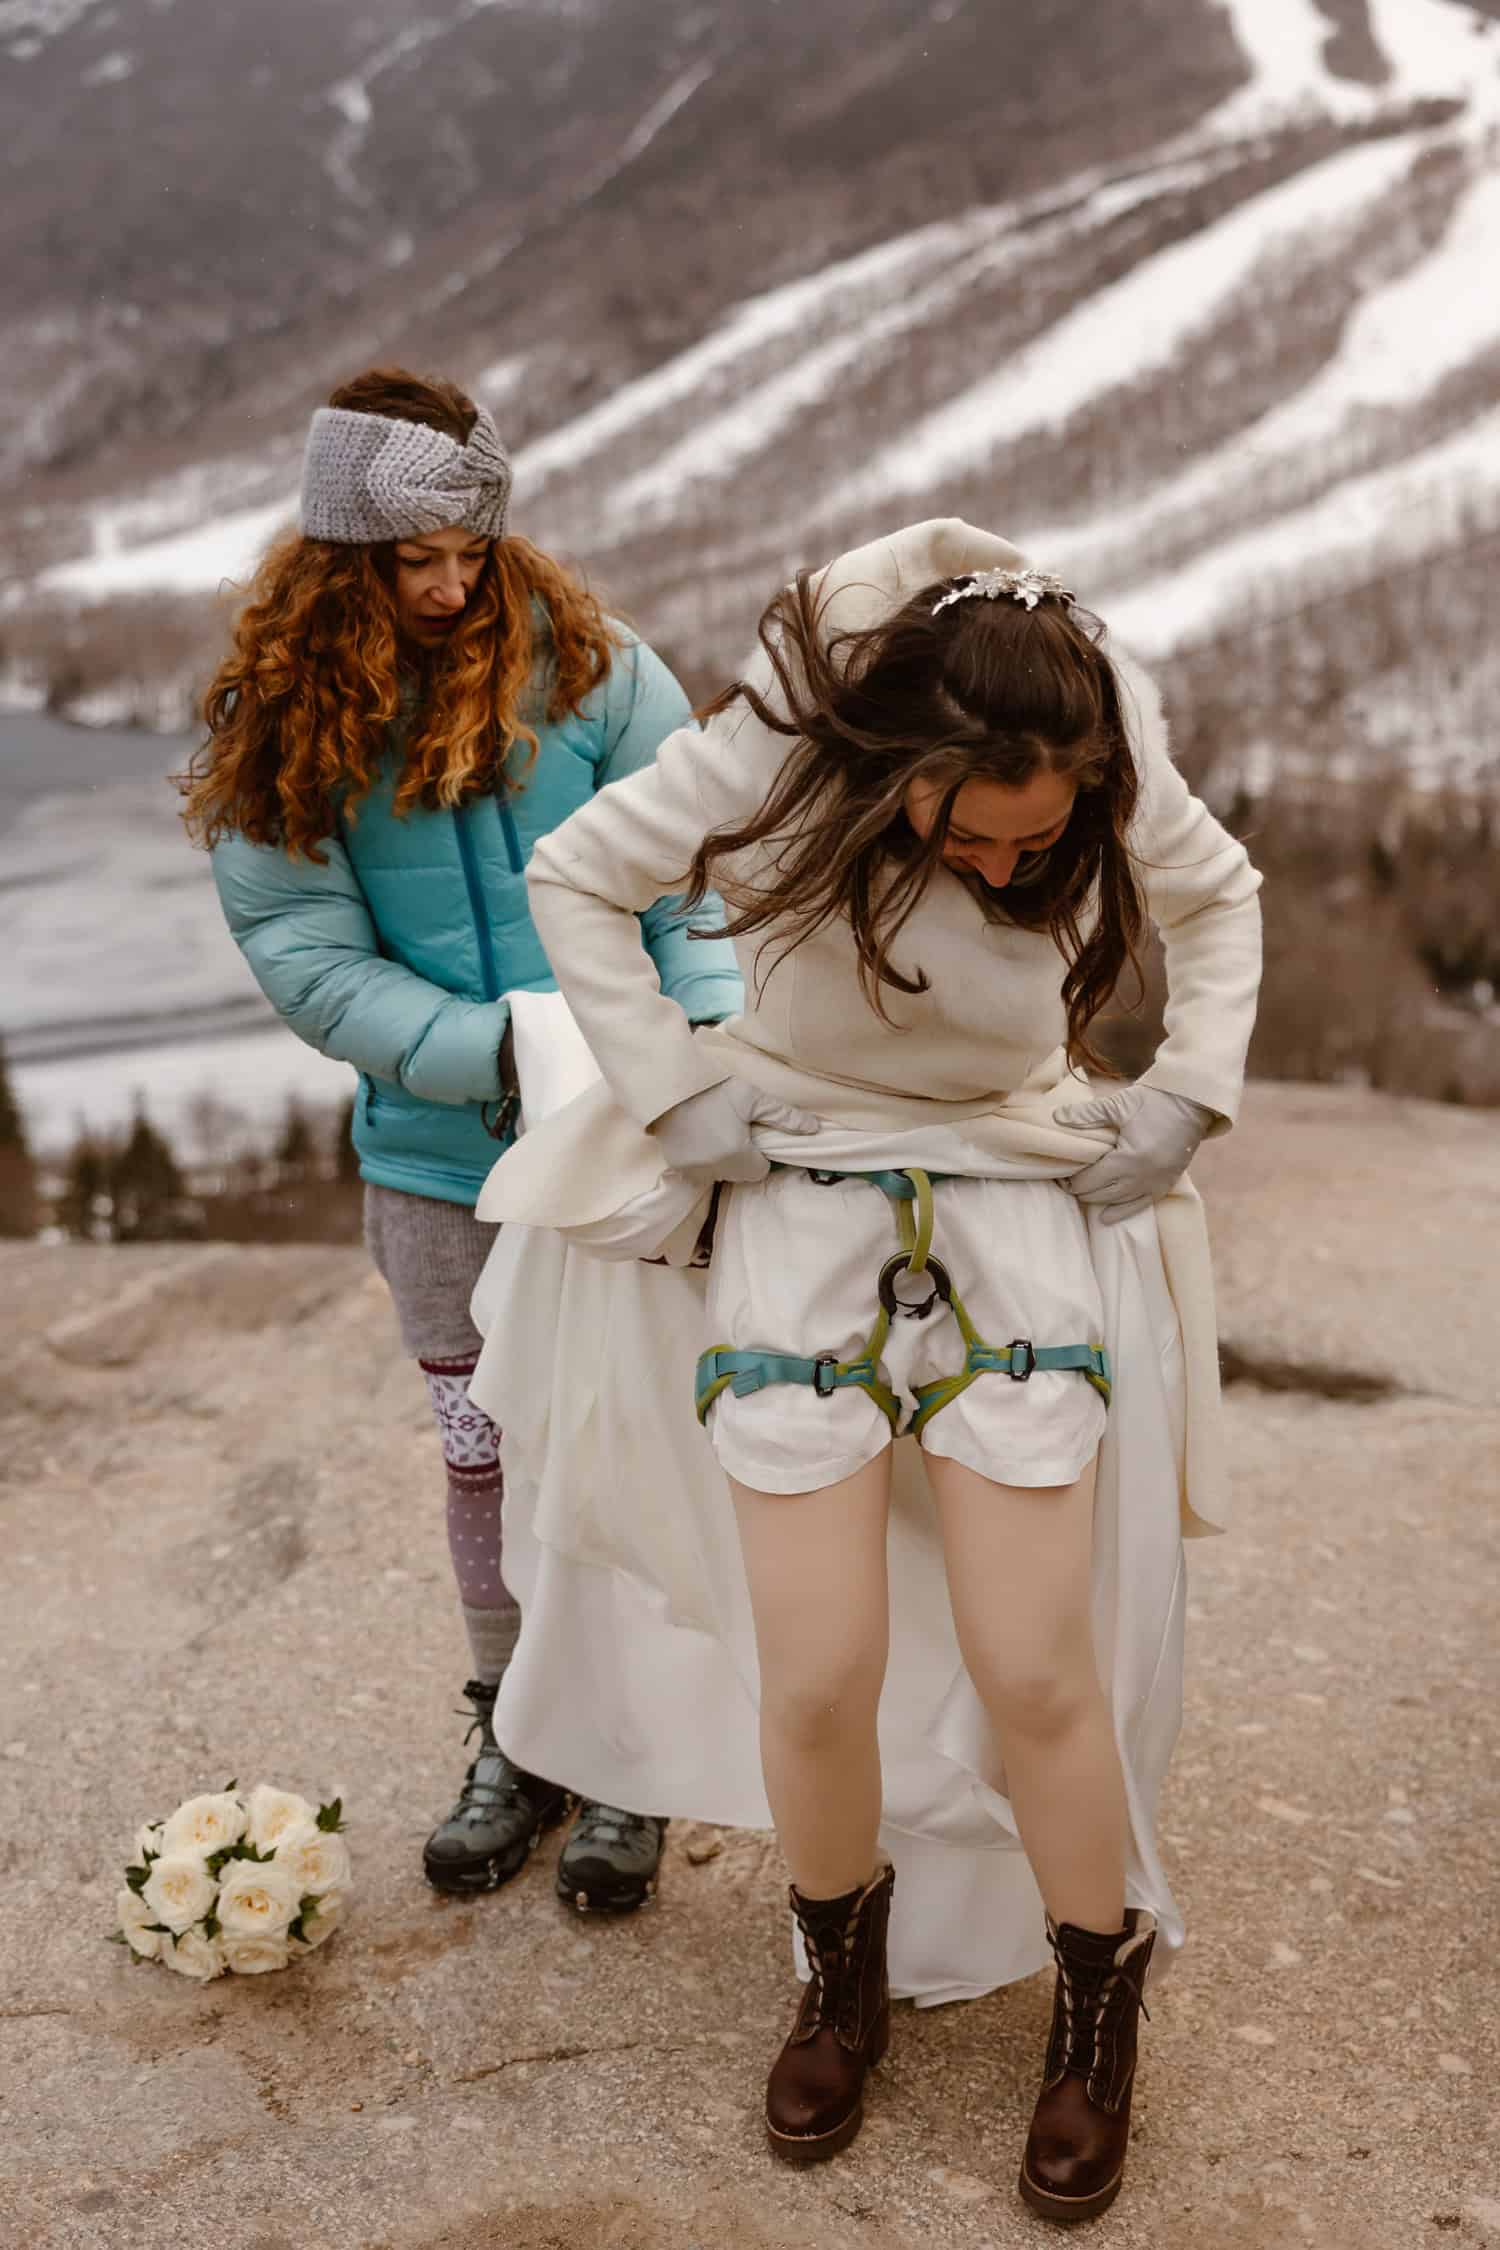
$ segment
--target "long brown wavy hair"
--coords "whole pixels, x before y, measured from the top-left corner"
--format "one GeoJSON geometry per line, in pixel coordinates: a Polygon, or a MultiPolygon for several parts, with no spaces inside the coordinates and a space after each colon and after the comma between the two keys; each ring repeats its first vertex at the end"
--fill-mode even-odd
{"type": "MultiPolygon", "coordinates": [[[[513,535],[491,543],[458,627],[438,651],[407,650],[399,639],[393,543],[345,544],[291,534],[272,547],[261,562],[202,707],[209,736],[177,779],[189,833],[208,846],[230,831],[316,861],[340,814],[353,818],[380,770],[407,674],[418,691],[393,807],[398,816],[521,786],[538,749],[536,722],[572,714],[608,674],[622,636],[581,581],[524,539],[513,535]]],[[[334,390],[329,405],[426,424],[464,443],[477,417],[474,402],[450,382],[377,367],[334,390]]]]}
{"type": "Polygon", "coordinates": [[[1003,892],[956,870],[989,919],[1049,933],[1067,964],[1063,985],[1069,1058],[1109,1070],[1089,1042],[1088,1029],[1136,957],[1145,917],[1126,839],[1139,788],[1122,712],[1122,691],[1099,622],[1061,598],[1046,595],[1032,611],[1009,599],[970,598],[932,612],[945,585],[928,586],[875,628],[825,636],[810,576],[805,572],[766,609],[758,631],[774,676],[774,700],[741,679],[702,713],[706,718],[741,701],[792,747],[764,803],[749,820],[710,833],[694,858],[687,904],[697,905],[711,885],[725,892],[733,936],[775,927],[780,959],[833,918],[848,919],[866,998],[887,1022],[886,989],[914,995],[930,987],[920,966],[910,975],[894,966],[890,951],[939,868],[960,788],[975,778],[1019,788],[1046,771],[1075,782],[1078,794],[1060,841],[1024,857],[1003,892]],[[920,837],[906,815],[907,792],[915,781],[938,791],[929,832],[920,837]],[[747,852],[755,856],[752,870],[725,864],[747,852]]]}

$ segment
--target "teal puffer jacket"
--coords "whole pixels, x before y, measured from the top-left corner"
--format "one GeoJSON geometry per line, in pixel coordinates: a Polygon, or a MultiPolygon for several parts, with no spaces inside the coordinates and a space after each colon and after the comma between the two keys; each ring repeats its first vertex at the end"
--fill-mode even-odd
{"type": "MultiPolygon", "coordinates": [[[[557,989],[528,909],[524,870],[533,845],[606,785],[650,763],[665,736],[690,721],[689,705],[676,679],[645,644],[630,639],[579,715],[538,725],[539,751],[518,791],[447,810],[392,814],[404,730],[396,730],[378,783],[327,842],[324,866],[231,835],[214,847],[213,870],[226,919],[261,988],[288,1025],[314,1048],[359,1070],[353,1131],[362,1177],[377,1184],[471,1206],[500,1149],[484,1121],[501,1095],[498,1052],[509,1015],[503,993],[557,989]]],[[[692,939],[689,929],[722,926],[722,907],[713,896],[691,915],[664,899],[640,918],[664,990],[695,1021],[738,1013],[743,990],[729,941],[692,939]]]]}

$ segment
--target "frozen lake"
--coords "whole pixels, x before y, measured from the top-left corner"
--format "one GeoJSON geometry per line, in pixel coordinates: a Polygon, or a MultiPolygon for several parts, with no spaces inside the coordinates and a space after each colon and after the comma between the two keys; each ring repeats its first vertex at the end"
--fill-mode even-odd
{"type": "Polygon", "coordinates": [[[301,1044],[272,1015],[224,926],[206,857],[187,842],[169,777],[188,757],[192,740],[68,725],[39,713],[0,712],[0,1024],[10,1075],[34,1145],[43,1152],[70,1142],[80,1121],[102,1130],[126,1121],[137,1099],[185,1147],[187,1112],[204,1093],[259,1124],[278,1117],[293,1092],[311,1104],[337,1103],[352,1089],[353,1073],[301,1044]]]}

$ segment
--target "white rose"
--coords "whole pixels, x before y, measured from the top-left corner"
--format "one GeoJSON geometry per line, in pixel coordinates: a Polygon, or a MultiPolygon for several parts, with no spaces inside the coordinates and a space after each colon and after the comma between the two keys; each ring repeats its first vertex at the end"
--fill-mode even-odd
{"type": "Polygon", "coordinates": [[[200,1795],[187,1800],[162,1826],[163,1852],[195,1851],[205,1858],[231,1846],[242,1838],[246,1824],[245,1807],[232,1791],[200,1795]]]}
{"type": "Polygon", "coordinates": [[[248,1838],[260,1851],[273,1851],[293,1833],[316,1830],[316,1808],[300,1795],[260,1784],[251,1793],[247,1802],[248,1838]]]}
{"type": "Polygon", "coordinates": [[[165,1924],[173,1933],[182,1933],[213,1910],[218,1886],[198,1853],[192,1851],[170,1851],[154,1861],[141,1894],[152,1920],[165,1924]]]}
{"type": "Polygon", "coordinates": [[[149,1927],[157,1918],[133,1889],[123,1888],[117,1894],[117,1914],[121,1932],[132,1951],[148,1959],[158,1958],[163,1941],[160,1932],[149,1927]]]}
{"type": "Polygon", "coordinates": [[[209,1981],[223,1974],[225,1965],[223,1949],[220,1940],[207,1938],[200,1929],[192,1929],[183,1934],[174,1945],[170,1940],[162,1940],[161,1960],[176,1972],[198,1981],[209,1981]]]}
{"type": "Polygon", "coordinates": [[[343,1920],[346,1903],[345,1894],[339,1891],[329,1891],[318,1897],[315,1907],[309,1908],[303,1923],[303,1942],[310,1949],[316,1948],[330,1937],[343,1920]]]}
{"type": "Polygon", "coordinates": [[[348,1849],[341,1834],[314,1830],[308,1836],[293,1835],[277,1849],[274,1864],[286,1867],[299,1883],[301,1895],[346,1889],[353,1877],[348,1849]]]}
{"type": "Polygon", "coordinates": [[[223,1870],[216,1913],[226,1939],[283,1935],[297,1914],[301,1894],[294,1874],[275,1860],[262,1863],[245,1860],[231,1860],[223,1870]]]}
{"type": "Polygon", "coordinates": [[[223,1940],[224,1963],[228,1970],[240,1974],[257,1974],[278,1970],[287,1966],[290,1950],[287,1938],[283,1935],[243,1936],[223,1940]]]}
{"type": "Polygon", "coordinates": [[[143,1825],[137,1832],[135,1843],[135,1861],[142,1864],[149,1856],[160,1856],[163,1850],[163,1825],[159,1823],[154,1825],[143,1825]]]}

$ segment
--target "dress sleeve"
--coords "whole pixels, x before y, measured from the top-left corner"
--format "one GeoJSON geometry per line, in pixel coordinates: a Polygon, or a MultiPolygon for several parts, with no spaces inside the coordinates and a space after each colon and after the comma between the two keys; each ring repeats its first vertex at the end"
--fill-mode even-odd
{"type": "MultiPolygon", "coordinates": [[[[743,990],[732,945],[725,937],[694,937],[693,931],[723,929],[723,903],[711,890],[696,909],[688,913],[677,896],[658,898],[641,915],[645,945],[655,965],[663,992],[683,1010],[690,1022],[720,1020],[740,1012],[743,990]]],[[[644,642],[632,642],[615,671],[625,692],[614,697],[609,715],[606,754],[598,768],[598,786],[604,787],[625,779],[653,764],[663,740],[693,722],[688,698],[668,666],[644,642]]]]}
{"type": "Polygon", "coordinates": [[[1170,758],[1165,720],[1155,684],[1133,664],[1111,651],[1124,691],[1126,721],[1139,766],[1141,789],[1130,841],[1148,912],[1163,940],[1167,976],[1166,1035],[1141,1083],[1193,1099],[1217,1113],[1213,1131],[1225,1131],[1238,1112],[1261,972],[1261,917],[1257,894],[1262,880],[1243,847],[1190,791],[1170,758]]]}
{"type": "Polygon", "coordinates": [[[724,1080],[726,1073],[702,1057],[682,1008],[664,995],[637,918],[665,895],[682,890],[698,847],[713,829],[757,810],[780,761],[775,739],[740,706],[699,728],[682,727],[660,742],[653,762],[614,782],[537,844],[527,870],[531,909],[551,966],[607,1081],[622,1104],[644,1126],[677,1103],[724,1080]]]}

